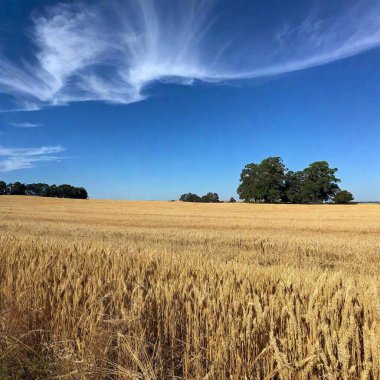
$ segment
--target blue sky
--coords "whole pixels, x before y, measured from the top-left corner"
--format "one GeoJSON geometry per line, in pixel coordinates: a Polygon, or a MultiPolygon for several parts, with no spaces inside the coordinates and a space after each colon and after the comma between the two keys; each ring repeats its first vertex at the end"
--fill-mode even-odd
{"type": "Polygon", "coordinates": [[[93,198],[140,199],[176,199],[184,192],[218,192],[223,199],[235,196],[240,172],[245,164],[259,161],[268,156],[281,156],[289,169],[298,170],[317,160],[326,160],[339,169],[342,187],[352,191],[357,200],[380,200],[380,3],[376,1],[271,1],[179,1],[173,0],[139,1],[134,0],[75,2],[4,0],[0,5],[0,178],[6,181],[65,183],[86,187],[93,198]]]}

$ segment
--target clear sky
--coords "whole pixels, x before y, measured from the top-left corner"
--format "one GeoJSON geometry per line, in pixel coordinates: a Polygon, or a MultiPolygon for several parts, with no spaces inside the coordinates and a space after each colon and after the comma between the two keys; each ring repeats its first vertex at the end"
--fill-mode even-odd
{"type": "Polygon", "coordinates": [[[218,192],[223,200],[236,195],[240,172],[244,165],[271,156],[281,156],[289,169],[300,170],[313,161],[325,160],[338,169],[341,185],[354,193],[356,200],[380,200],[380,2],[376,0],[349,1],[263,0],[206,1],[196,0],[136,0],[82,1],[2,0],[0,7],[0,179],[7,181],[65,183],[86,187],[91,198],[142,199],[176,199],[184,192],[218,192]]]}

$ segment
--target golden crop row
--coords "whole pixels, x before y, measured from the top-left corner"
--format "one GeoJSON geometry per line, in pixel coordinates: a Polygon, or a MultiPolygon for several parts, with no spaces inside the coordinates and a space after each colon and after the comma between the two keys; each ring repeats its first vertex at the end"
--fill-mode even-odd
{"type": "Polygon", "coordinates": [[[201,205],[155,202],[73,201],[4,197],[0,199],[0,378],[143,379],[380,379],[379,251],[380,213],[378,206],[274,206],[241,204],[201,205]]]}

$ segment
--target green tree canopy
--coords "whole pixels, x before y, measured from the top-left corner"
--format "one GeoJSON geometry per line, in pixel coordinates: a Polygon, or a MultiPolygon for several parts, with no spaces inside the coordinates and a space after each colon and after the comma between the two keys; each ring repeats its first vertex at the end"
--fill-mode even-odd
{"type": "Polygon", "coordinates": [[[44,183],[32,183],[34,184],[30,184],[26,185],[26,193],[27,195],[38,196],[47,196],[49,189],[49,185],[44,183]]]}
{"type": "Polygon", "coordinates": [[[197,194],[189,193],[185,193],[184,195],[183,193],[179,199],[180,201],[189,202],[201,202],[201,196],[200,198],[197,194]]]}
{"type": "Polygon", "coordinates": [[[201,197],[202,202],[209,203],[218,203],[219,201],[219,197],[217,193],[214,193],[210,192],[201,197]]]}
{"type": "Polygon", "coordinates": [[[6,194],[7,190],[7,185],[4,181],[0,181],[0,195],[6,194]]]}
{"type": "Polygon", "coordinates": [[[259,164],[253,163],[246,165],[242,171],[240,178],[240,184],[237,190],[240,198],[247,202],[261,202],[272,203],[282,201],[285,182],[285,173],[286,169],[281,158],[279,157],[270,157],[265,159],[259,164]]]}
{"type": "Polygon", "coordinates": [[[334,197],[334,203],[341,204],[346,204],[351,203],[354,199],[353,194],[350,192],[346,190],[341,190],[336,193],[334,197]]]}
{"type": "Polygon", "coordinates": [[[336,177],[337,168],[331,168],[326,161],[320,161],[312,163],[304,170],[295,172],[287,170],[280,157],[269,157],[258,163],[252,163],[245,166],[242,171],[240,177],[240,184],[237,190],[240,198],[247,202],[258,202],[275,203],[279,202],[294,203],[321,203],[333,200],[336,193],[340,190],[338,184],[341,180],[336,177]]]}
{"type": "Polygon", "coordinates": [[[7,194],[12,195],[26,195],[26,188],[25,184],[18,182],[14,182],[16,183],[11,183],[7,185],[7,194]]]}
{"type": "Polygon", "coordinates": [[[0,195],[27,195],[31,196],[54,197],[66,198],[87,199],[88,195],[87,190],[82,187],[76,187],[69,185],[62,185],[58,186],[41,183],[25,184],[18,182],[6,184],[2,181],[0,181],[0,195]]]}
{"type": "Polygon", "coordinates": [[[283,198],[282,198],[284,202],[295,203],[302,203],[302,192],[304,177],[304,172],[302,171],[292,172],[294,171],[288,171],[285,176],[285,182],[283,198]]]}
{"type": "Polygon", "coordinates": [[[304,178],[301,193],[301,198],[303,203],[320,203],[331,200],[339,189],[338,183],[341,181],[335,175],[337,168],[330,168],[328,163],[325,161],[319,161],[311,164],[303,171],[304,178]]]}
{"type": "Polygon", "coordinates": [[[194,202],[213,203],[218,203],[219,201],[219,197],[217,193],[214,193],[210,192],[205,195],[201,197],[196,194],[191,193],[187,193],[180,195],[182,196],[178,199],[181,201],[188,202],[194,202]]]}

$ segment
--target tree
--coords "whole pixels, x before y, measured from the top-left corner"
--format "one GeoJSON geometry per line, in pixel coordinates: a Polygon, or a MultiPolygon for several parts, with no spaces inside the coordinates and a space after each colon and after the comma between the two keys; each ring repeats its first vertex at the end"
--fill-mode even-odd
{"type": "Polygon", "coordinates": [[[0,181],[0,195],[4,195],[7,194],[7,185],[4,181],[0,181]]]}
{"type": "Polygon", "coordinates": [[[283,202],[296,203],[302,203],[302,191],[304,179],[304,173],[301,171],[294,172],[290,171],[285,174],[285,182],[284,191],[282,199],[283,202]]]}
{"type": "Polygon", "coordinates": [[[259,164],[253,163],[246,165],[242,171],[240,178],[240,184],[237,190],[240,198],[247,202],[260,202],[271,203],[280,202],[283,197],[285,182],[285,175],[286,169],[281,158],[279,157],[270,157],[265,159],[259,164]]]}
{"type": "Polygon", "coordinates": [[[243,169],[240,176],[240,184],[237,190],[240,199],[242,199],[246,202],[258,201],[262,199],[262,192],[259,185],[260,183],[260,165],[255,163],[251,163],[246,165],[243,169]]]}
{"type": "Polygon", "coordinates": [[[182,194],[180,198],[179,199],[180,201],[189,202],[201,202],[201,198],[197,195],[192,193],[185,193],[187,194],[182,194]]]}
{"type": "Polygon", "coordinates": [[[231,203],[236,203],[236,199],[233,197],[231,197],[229,201],[231,203]]]}
{"type": "Polygon", "coordinates": [[[214,193],[210,192],[203,196],[202,195],[201,201],[207,203],[218,203],[219,201],[219,197],[217,193],[214,193]]]}
{"type": "Polygon", "coordinates": [[[30,184],[26,185],[26,195],[37,196],[47,196],[47,195],[49,191],[49,186],[48,184],[40,183],[33,183],[35,184],[30,184]]]}
{"type": "Polygon", "coordinates": [[[16,183],[11,183],[7,185],[7,194],[12,195],[26,195],[26,188],[25,184],[18,182],[14,182],[16,183]]]}
{"type": "Polygon", "coordinates": [[[354,199],[353,194],[350,192],[346,190],[341,190],[336,193],[334,197],[334,203],[341,204],[346,204],[351,203],[354,199]]]}
{"type": "Polygon", "coordinates": [[[49,197],[58,197],[58,187],[54,184],[48,187],[47,192],[46,196],[49,197]]]}
{"type": "Polygon", "coordinates": [[[335,176],[337,169],[335,168],[330,168],[328,163],[325,161],[320,161],[310,164],[303,172],[303,180],[301,192],[301,199],[302,203],[320,203],[328,201],[333,198],[335,194],[339,191],[339,187],[337,183],[341,181],[335,176]]]}
{"type": "Polygon", "coordinates": [[[63,198],[83,199],[87,199],[88,197],[87,191],[82,187],[75,187],[67,184],[63,184],[63,185],[58,186],[51,191],[54,191],[56,197],[63,198]]]}
{"type": "Polygon", "coordinates": [[[64,185],[59,185],[57,188],[57,197],[62,198],[75,198],[75,190],[73,186],[66,184],[62,184],[64,185]]]}
{"type": "Polygon", "coordinates": [[[82,187],[77,187],[76,190],[76,198],[79,199],[86,199],[88,198],[88,194],[86,189],[82,187]]]}

